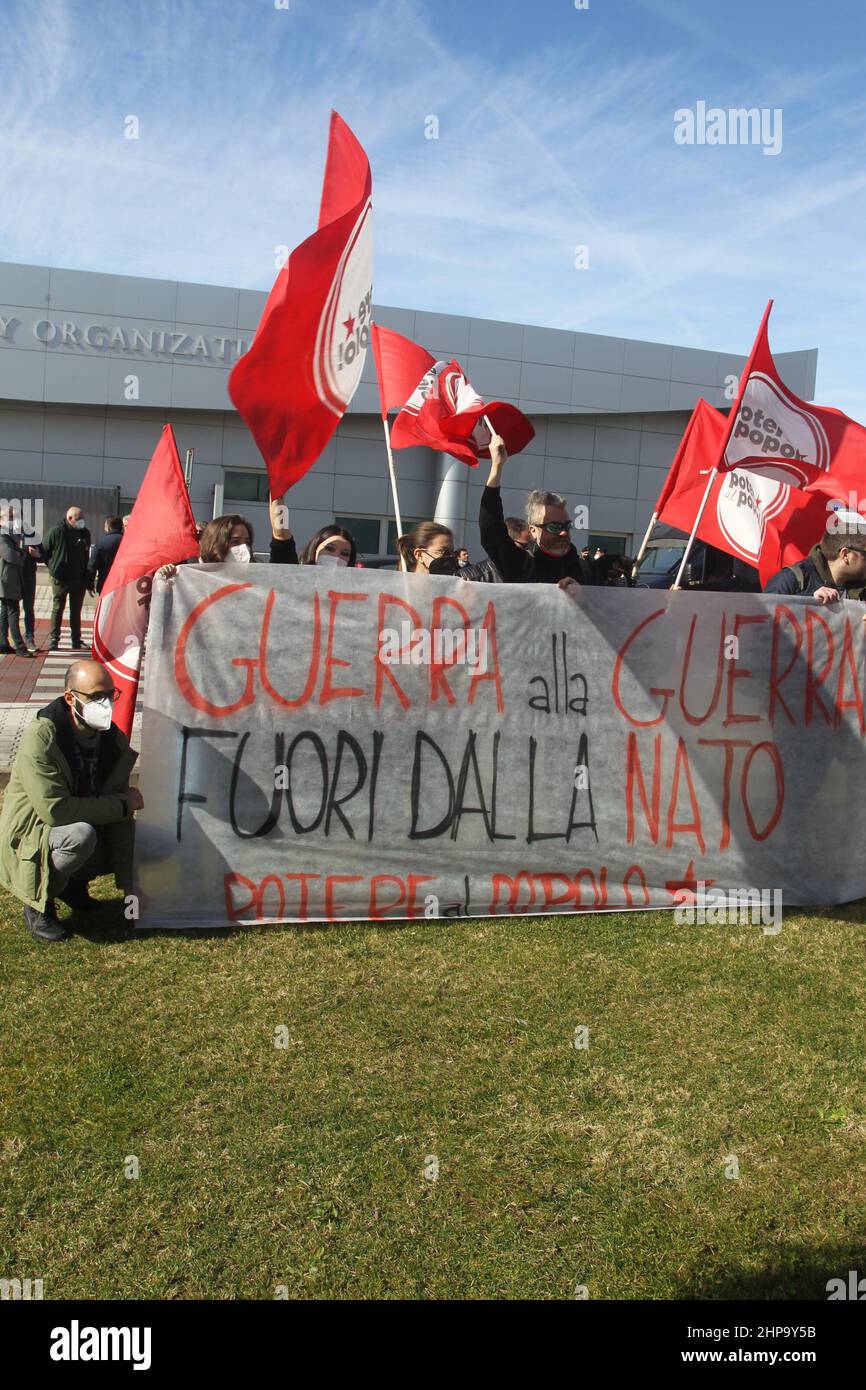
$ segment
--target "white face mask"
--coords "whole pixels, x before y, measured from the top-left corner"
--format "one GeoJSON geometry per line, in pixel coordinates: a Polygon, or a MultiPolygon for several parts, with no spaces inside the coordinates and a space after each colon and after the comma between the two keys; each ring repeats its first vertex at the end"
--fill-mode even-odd
{"type": "Polygon", "coordinates": [[[73,523],[72,524],[75,529],[81,530],[85,529],[85,520],[80,518],[73,523]]]}
{"type": "Polygon", "coordinates": [[[344,567],[348,566],[348,558],[328,553],[321,553],[316,557],[316,566],[335,567],[344,567]]]}
{"type": "Polygon", "coordinates": [[[106,697],[86,702],[76,701],[80,717],[87,726],[98,731],[107,731],[112,724],[112,702],[110,698],[106,697]]]}
{"type": "Polygon", "coordinates": [[[251,554],[249,546],[244,543],[230,546],[230,553],[233,560],[237,562],[248,563],[251,559],[251,554]]]}

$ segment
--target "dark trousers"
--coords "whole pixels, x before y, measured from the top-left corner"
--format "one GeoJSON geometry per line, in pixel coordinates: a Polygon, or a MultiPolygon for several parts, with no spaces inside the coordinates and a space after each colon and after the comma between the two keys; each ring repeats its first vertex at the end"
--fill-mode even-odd
{"type": "Polygon", "coordinates": [[[25,637],[28,641],[33,642],[35,635],[35,617],[34,610],[37,579],[35,570],[31,575],[22,575],[22,602],[25,637]]]}
{"type": "Polygon", "coordinates": [[[53,599],[50,638],[51,644],[59,644],[61,624],[68,595],[69,601],[69,625],[73,645],[81,642],[81,614],[85,591],[84,584],[73,584],[65,585],[52,580],[53,599]]]}
{"type": "Polygon", "coordinates": [[[10,599],[0,599],[0,647],[8,646],[10,634],[13,645],[19,652],[23,647],[23,642],[20,630],[19,619],[19,601],[10,599]]]}

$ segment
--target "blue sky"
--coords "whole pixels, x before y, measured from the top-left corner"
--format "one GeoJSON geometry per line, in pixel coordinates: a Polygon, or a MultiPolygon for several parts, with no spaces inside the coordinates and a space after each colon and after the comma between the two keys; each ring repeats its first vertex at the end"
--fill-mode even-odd
{"type": "Polygon", "coordinates": [[[819,347],[817,399],[866,421],[864,277],[866,254],[866,7],[841,0],[590,0],[588,11],[567,0],[289,0],[288,11],[263,0],[0,0],[4,76],[0,91],[0,259],[262,288],[273,282],[275,246],[300,242],[315,226],[329,110],[337,108],[365,145],[373,165],[376,236],[374,298],[380,303],[506,319],[745,353],[769,296],[776,300],[770,335],[776,351],[819,347]],[[782,149],[773,157],[756,145],[677,145],[673,112],[701,101],[709,107],[782,109],[782,149]],[[124,117],[139,117],[139,140],[124,140],[124,117]],[[588,246],[589,269],[575,269],[576,246],[588,246]],[[440,138],[425,139],[425,120],[435,114],[440,138]]]}

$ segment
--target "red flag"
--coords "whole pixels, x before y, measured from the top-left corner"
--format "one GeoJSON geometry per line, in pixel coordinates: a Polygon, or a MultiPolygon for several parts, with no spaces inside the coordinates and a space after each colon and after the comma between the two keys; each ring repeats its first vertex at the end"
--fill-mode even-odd
{"type": "Polygon", "coordinates": [[[732,426],[719,469],[745,468],[800,488],[830,474],[838,480],[845,476],[853,487],[866,470],[866,428],[834,408],[815,406],[800,399],[784,385],[776,368],[768,341],[768,322],[773,300],[769,301],[741,382],[737,405],[732,411],[732,426]]]}
{"type": "Polygon", "coordinates": [[[142,648],[148,620],[152,574],[164,564],[178,564],[198,554],[195,525],[172,428],[166,425],[147,469],[123,537],[101,593],[94,622],[92,656],[108,669],[121,696],[114,707],[113,722],[130,738],[131,734],[140,672],[142,648]]]}
{"type": "MultiPolygon", "coordinates": [[[[825,475],[801,489],[775,478],[743,467],[717,473],[696,534],[701,540],[758,568],[762,585],[783,567],[801,560],[832,524],[834,503],[844,502],[848,507],[856,507],[856,499],[845,498],[838,479],[825,475]]],[[[700,399],[689,421],[657,508],[660,520],[690,533],[729,423],[724,415],[700,399]]]]}
{"type": "Polygon", "coordinates": [[[453,360],[448,363],[437,361],[426,372],[398,414],[391,432],[391,444],[396,449],[421,444],[450,454],[475,467],[480,457],[489,457],[490,433],[482,417],[487,416],[493,428],[503,439],[510,456],[519,452],[534,438],[534,428],[526,416],[516,407],[497,401],[485,403],[468,381],[458,363],[453,360]]]}
{"type": "MultiPolygon", "coordinates": [[[[790,488],[788,504],[784,511],[769,518],[766,524],[759,566],[762,586],[784,567],[792,565],[803,559],[827,531],[843,530],[848,519],[865,506],[856,493],[845,498],[831,476],[821,478],[801,489],[790,488]]],[[[866,524],[864,520],[858,528],[861,545],[866,524]]]]}
{"type": "Polygon", "coordinates": [[[372,290],[372,175],[366,153],[342,118],[332,110],[318,229],[293,251],[277,277],[266,304],[252,345],[236,364],[229,377],[229,393],[252,434],[267,465],[271,496],[280,496],[306,473],[323,451],[348,406],[360,379],[368,345],[372,290]]]}
{"type": "Polygon", "coordinates": [[[389,410],[402,408],[415,390],[418,384],[435,365],[435,358],[418,344],[398,333],[373,323],[371,327],[371,342],[378,379],[382,419],[386,420],[389,410]]]}

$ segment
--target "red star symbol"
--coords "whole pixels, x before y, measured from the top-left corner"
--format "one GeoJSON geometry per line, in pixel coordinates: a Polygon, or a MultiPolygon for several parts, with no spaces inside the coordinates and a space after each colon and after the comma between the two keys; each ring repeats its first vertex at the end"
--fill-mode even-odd
{"type": "Polygon", "coordinates": [[[346,329],[346,335],[347,339],[352,337],[354,330],[355,318],[351,314],[347,320],[343,321],[343,325],[346,329]]]}
{"type": "MultiPolygon", "coordinates": [[[[694,901],[696,897],[697,882],[693,860],[690,860],[687,867],[685,879],[680,881],[669,881],[664,885],[673,897],[681,890],[687,890],[690,894],[689,898],[681,899],[679,903],[694,901]]],[[[717,880],[703,880],[705,888],[714,884],[717,880]]]]}

